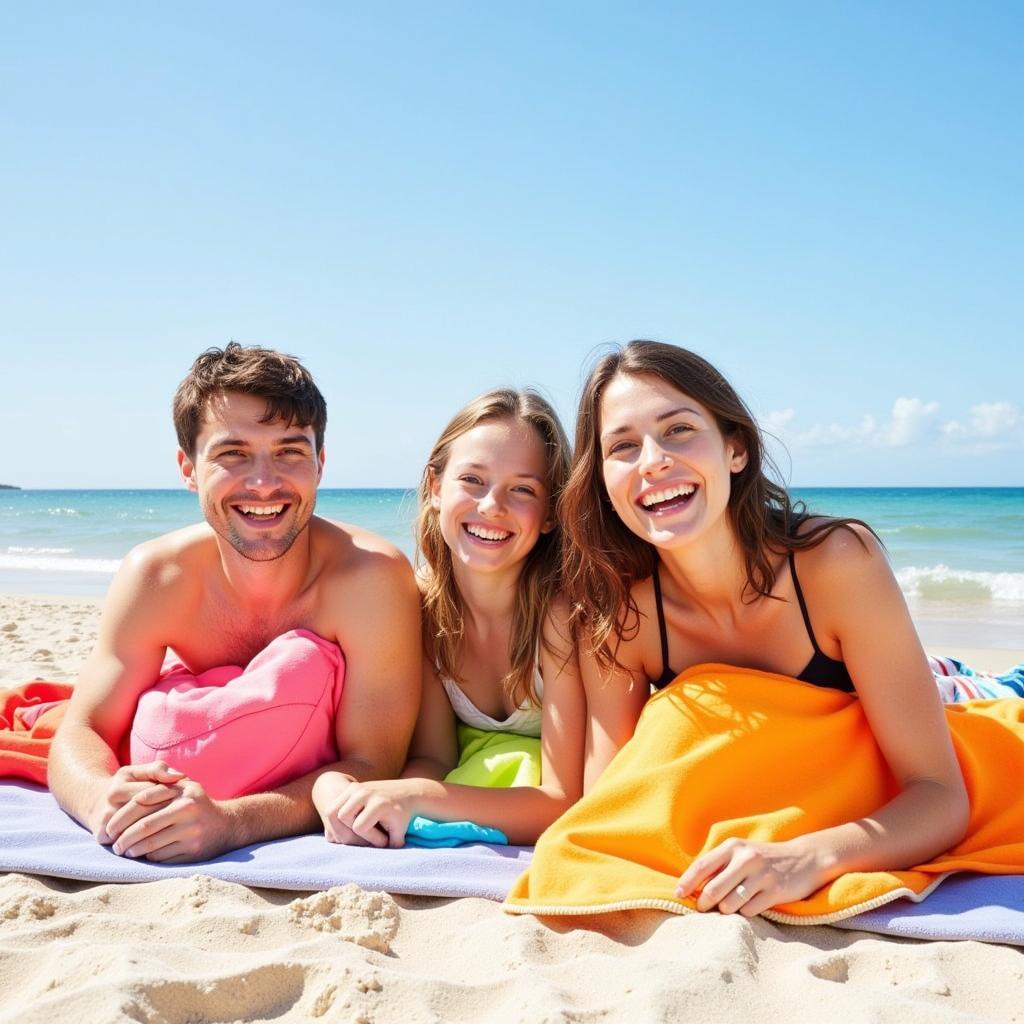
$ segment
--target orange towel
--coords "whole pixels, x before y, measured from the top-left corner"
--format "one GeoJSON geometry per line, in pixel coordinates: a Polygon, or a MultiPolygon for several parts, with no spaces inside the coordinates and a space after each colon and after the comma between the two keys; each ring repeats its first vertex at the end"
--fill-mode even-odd
{"type": "MultiPolygon", "coordinates": [[[[510,912],[572,915],[651,907],[681,914],[693,909],[693,899],[679,900],[672,895],[678,878],[693,859],[730,837],[776,842],[869,815],[895,794],[896,786],[855,697],[772,674],[718,665],[700,665],[686,672],[647,703],[635,733],[591,791],[542,834],[529,870],[517,881],[504,907],[510,912]]],[[[848,917],[903,896],[921,899],[951,871],[968,870],[995,874],[1024,873],[1024,700],[976,701],[946,708],[947,718],[971,801],[968,835],[952,850],[910,870],[847,873],[805,899],[776,906],[764,916],[795,923],[823,923],[848,917]]]]}
{"type": "Polygon", "coordinates": [[[0,777],[12,777],[26,779],[43,785],[47,784],[47,762],[52,738],[64,714],[72,689],[70,684],[34,681],[13,689],[0,690],[0,777]]]}

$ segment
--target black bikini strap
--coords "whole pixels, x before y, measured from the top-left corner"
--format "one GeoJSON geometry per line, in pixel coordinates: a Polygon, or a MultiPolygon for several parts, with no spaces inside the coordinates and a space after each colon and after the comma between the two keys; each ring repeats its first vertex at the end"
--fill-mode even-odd
{"type": "Polygon", "coordinates": [[[656,561],[653,576],[654,591],[660,636],[662,667],[662,677],[669,669],[668,642],[667,631],[663,608],[658,561],[656,561]]]}
{"type": "Polygon", "coordinates": [[[807,632],[813,648],[816,653],[822,653],[817,643],[811,624],[804,596],[796,573],[794,552],[791,549],[788,556],[793,584],[807,632]]]}

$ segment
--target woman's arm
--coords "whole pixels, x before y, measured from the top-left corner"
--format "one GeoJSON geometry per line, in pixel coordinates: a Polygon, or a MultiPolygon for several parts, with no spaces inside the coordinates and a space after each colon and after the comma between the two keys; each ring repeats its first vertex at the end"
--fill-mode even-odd
{"type": "Polygon", "coordinates": [[[337,818],[356,834],[372,845],[401,846],[410,818],[416,814],[443,821],[469,820],[481,825],[500,829],[514,845],[534,843],[542,831],[581,795],[586,706],[574,651],[567,638],[564,608],[555,607],[549,615],[544,628],[544,642],[541,646],[541,671],[544,682],[542,713],[542,782],[536,787],[490,788],[447,783],[433,778],[405,778],[388,782],[361,783],[349,789],[337,809],[337,818]]]}
{"type": "Polygon", "coordinates": [[[617,656],[620,662],[602,665],[586,644],[579,652],[580,672],[586,699],[585,761],[584,791],[589,791],[618,751],[632,736],[643,707],[650,695],[650,685],[640,657],[639,637],[618,644],[617,656]]]}
{"type": "Polygon", "coordinates": [[[906,868],[922,862],[956,844],[965,834],[969,811],[967,795],[933,679],[899,586],[876,539],[857,527],[859,539],[845,529],[836,530],[820,546],[801,554],[801,575],[816,622],[816,632],[837,641],[876,740],[900,788],[900,793],[870,816],[782,843],[754,843],[732,840],[696,860],[680,879],[678,895],[689,895],[705,882],[697,907],[753,915],[776,904],[800,898],[846,872],[906,868]]]}
{"type": "Polygon", "coordinates": [[[434,667],[425,658],[421,704],[411,743],[407,762],[401,774],[401,778],[423,778],[441,780],[458,764],[458,750],[455,715],[448,697],[434,667]]]}
{"type": "Polygon", "coordinates": [[[828,596],[823,612],[835,625],[834,630],[872,732],[902,792],[870,818],[843,828],[845,835],[828,837],[835,852],[833,876],[850,871],[909,867],[955,845],[966,832],[969,810],[966,790],[930,668],[897,581],[877,540],[866,531],[857,530],[867,549],[845,530],[836,530],[823,545],[813,570],[812,587],[828,596]]]}

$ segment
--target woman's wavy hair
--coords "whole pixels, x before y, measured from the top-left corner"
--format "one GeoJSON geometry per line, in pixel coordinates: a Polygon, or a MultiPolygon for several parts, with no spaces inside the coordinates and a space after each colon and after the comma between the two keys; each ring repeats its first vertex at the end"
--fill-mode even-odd
{"type": "MultiPolygon", "coordinates": [[[[454,576],[451,553],[441,533],[439,516],[431,501],[432,483],[443,475],[455,440],[479,424],[507,419],[533,427],[545,450],[545,481],[552,516],[569,473],[570,449],[567,436],[552,406],[537,391],[508,389],[496,389],[474,399],[453,417],[431,450],[418,490],[417,561],[429,569],[423,576],[424,642],[426,653],[441,675],[459,681],[460,648],[464,637],[464,607],[454,576]]],[[[502,684],[515,707],[528,701],[537,706],[540,702],[534,683],[536,659],[545,616],[551,600],[559,590],[563,535],[558,525],[542,535],[525,559],[515,600],[510,648],[510,669],[502,684]]]]}
{"type": "Polygon", "coordinates": [[[588,377],[579,402],[574,459],[570,476],[559,501],[558,514],[565,536],[563,552],[563,586],[570,605],[570,621],[576,641],[585,640],[603,664],[613,663],[619,642],[636,634],[640,614],[631,593],[634,584],[652,575],[658,555],[655,547],[635,535],[624,525],[609,502],[603,480],[600,435],[600,405],[605,388],[619,374],[656,376],[703,405],[714,417],[721,434],[748,455],[745,468],[733,473],[727,510],[743,553],[746,572],[745,601],[771,596],[777,578],[770,554],[812,548],[836,529],[868,525],[857,519],[827,519],[797,534],[797,529],[808,513],[803,502],[794,502],[784,487],[769,477],[780,475],[766,450],[760,429],[749,409],[723,375],[700,355],[672,345],[636,339],[600,358],[588,377]]]}

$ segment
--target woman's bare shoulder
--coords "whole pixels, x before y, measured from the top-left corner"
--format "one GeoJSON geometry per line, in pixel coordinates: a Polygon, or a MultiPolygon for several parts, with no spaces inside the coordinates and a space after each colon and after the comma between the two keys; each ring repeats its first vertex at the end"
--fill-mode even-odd
{"type": "Polygon", "coordinates": [[[802,536],[830,523],[836,524],[817,544],[797,552],[801,582],[808,584],[825,598],[829,594],[849,594],[851,590],[892,578],[892,571],[882,544],[873,532],[860,523],[838,523],[826,517],[814,516],[802,522],[798,535],[802,536]]]}
{"type": "Polygon", "coordinates": [[[651,576],[633,583],[629,592],[629,604],[620,610],[620,623],[622,627],[622,640],[616,655],[618,662],[632,670],[639,670],[645,666],[654,650],[660,650],[657,609],[653,580],[651,576]]]}

